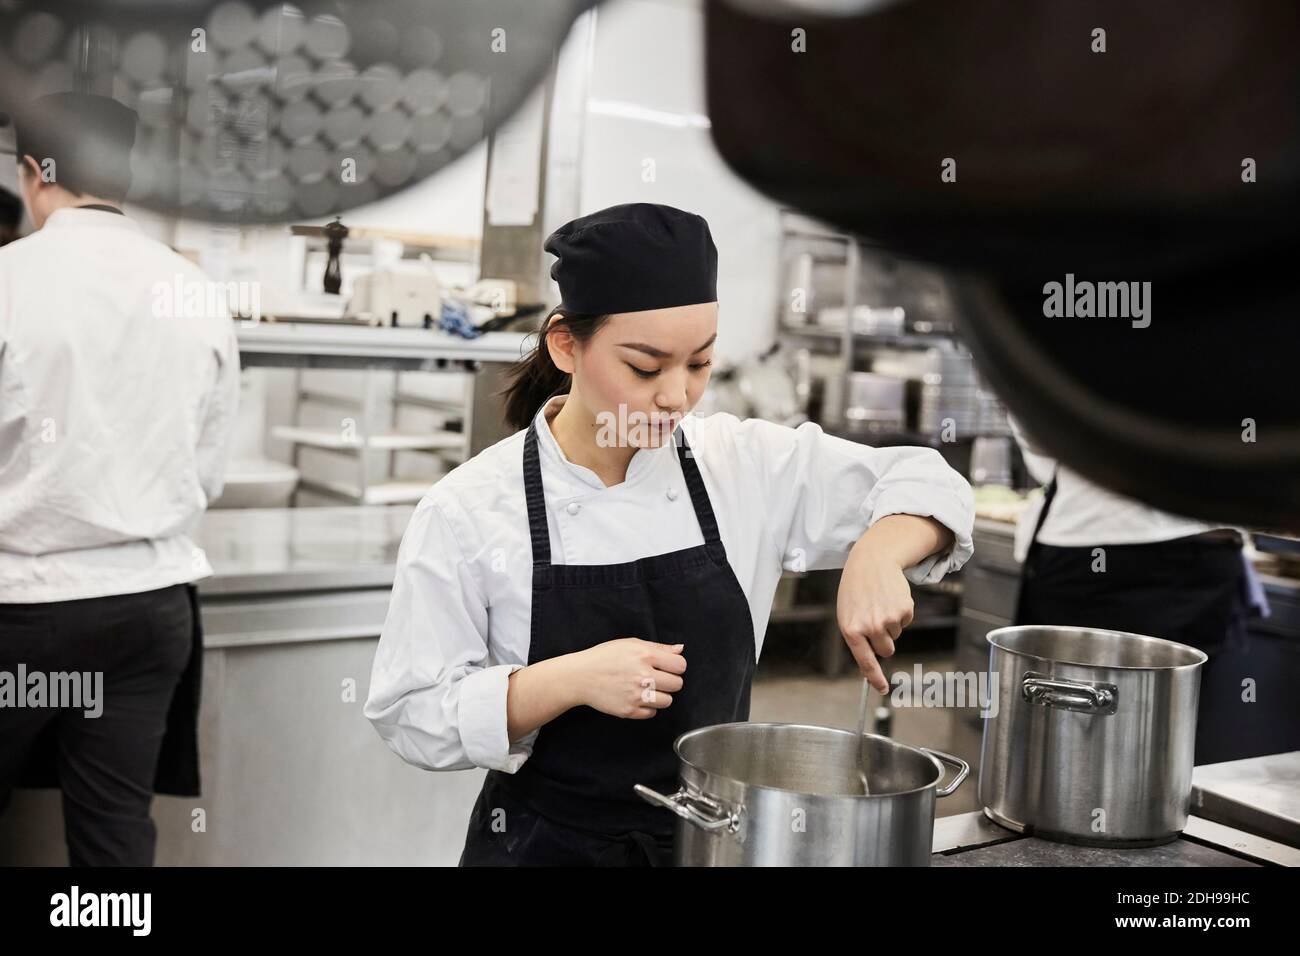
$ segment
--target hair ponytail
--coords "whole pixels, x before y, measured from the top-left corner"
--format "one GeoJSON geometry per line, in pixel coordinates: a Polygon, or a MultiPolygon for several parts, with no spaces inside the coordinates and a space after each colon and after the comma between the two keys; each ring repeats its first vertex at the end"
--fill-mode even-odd
{"type": "Polygon", "coordinates": [[[571,376],[556,367],[547,346],[547,336],[556,329],[562,327],[582,343],[588,340],[607,320],[609,316],[571,312],[558,305],[543,319],[537,342],[532,351],[507,371],[509,381],[502,393],[505,397],[505,420],[508,426],[517,430],[527,428],[544,402],[557,393],[567,393],[571,383],[571,376]]]}

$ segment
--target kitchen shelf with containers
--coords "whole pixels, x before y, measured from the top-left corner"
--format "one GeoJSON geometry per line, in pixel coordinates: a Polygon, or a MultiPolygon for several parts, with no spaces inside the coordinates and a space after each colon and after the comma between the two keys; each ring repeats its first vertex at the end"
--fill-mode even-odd
{"type": "Polygon", "coordinates": [[[809,368],[807,414],[829,432],[874,444],[926,444],[940,449],[951,462],[978,483],[1009,483],[1010,433],[1003,405],[979,380],[970,355],[954,332],[955,303],[947,279],[940,271],[878,250],[861,240],[829,230],[797,214],[784,210],[781,216],[777,340],[783,350],[793,353],[795,366],[809,368]]]}
{"type": "Polygon", "coordinates": [[[411,373],[364,371],[360,399],[303,386],[304,369],[294,369],[294,423],[272,426],[271,437],[290,444],[293,466],[302,471],[305,457],[319,452],[351,463],[342,471],[319,467],[301,478],[297,490],[328,499],[341,499],[359,504],[397,504],[418,502],[435,479],[426,460],[421,474],[402,478],[398,455],[432,456],[434,470],[446,471],[470,456],[466,420],[473,414],[470,381],[465,375],[451,382],[458,398],[434,399],[408,393],[402,384],[411,373]],[[433,423],[414,428],[409,417],[403,418],[404,410],[411,404],[432,415],[433,423]],[[334,410],[315,413],[315,425],[302,423],[302,418],[312,407],[334,410]],[[387,460],[381,474],[376,478],[372,459],[382,456],[387,460]],[[374,381],[376,375],[384,375],[385,382],[374,381]],[[380,394],[381,387],[388,387],[387,394],[380,394]]]}
{"type": "Polygon", "coordinates": [[[341,500],[358,505],[411,504],[418,500],[439,475],[501,436],[490,411],[476,416],[490,401],[497,374],[520,356],[523,334],[500,331],[517,314],[513,283],[472,280],[478,269],[477,239],[343,226],[338,221],[325,226],[295,226],[290,230],[297,289],[263,321],[238,323],[237,334],[244,368],[292,368],[291,409],[270,430],[270,439],[286,444],[292,461],[280,469],[294,476],[290,500],[300,504],[300,492],[332,503],[341,500]],[[447,303],[454,312],[463,298],[477,312],[490,312],[491,322],[466,334],[443,328],[447,303]],[[493,307],[479,307],[480,296],[489,296],[493,307]]]}

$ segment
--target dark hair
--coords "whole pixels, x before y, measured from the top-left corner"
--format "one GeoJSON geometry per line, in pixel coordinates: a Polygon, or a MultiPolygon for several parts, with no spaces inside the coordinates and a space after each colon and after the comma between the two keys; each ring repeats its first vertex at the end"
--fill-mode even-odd
{"type": "Polygon", "coordinates": [[[555,394],[568,391],[572,376],[558,369],[551,357],[547,345],[547,336],[556,329],[563,328],[581,342],[588,341],[608,319],[609,315],[578,313],[557,305],[543,320],[537,342],[532,351],[512,367],[507,373],[510,381],[501,394],[505,395],[505,421],[511,428],[520,429],[528,427],[544,402],[555,394]]]}

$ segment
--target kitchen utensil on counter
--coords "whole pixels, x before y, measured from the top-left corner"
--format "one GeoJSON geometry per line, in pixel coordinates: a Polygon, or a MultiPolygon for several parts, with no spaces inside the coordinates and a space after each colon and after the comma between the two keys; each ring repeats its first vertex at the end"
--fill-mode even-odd
{"type": "Polygon", "coordinates": [[[851,730],[798,724],[737,722],[706,727],[681,735],[675,743],[682,785],[669,796],[639,784],[635,788],[642,798],[677,814],[675,857],[677,865],[746,865],[929,866],[934,822],[935,798],[951,795],[969,774],[969,766],[958,758],[927,748],[912,747],[877,735],[854,735],[851,730]],[[870,795],[863,795],[858,772],[865,739],[870,795]],[[957,771],[945,785],[945,765],[957,771]]]}
{"type": "Polygon", "coordinates": [[[870,785],[867,761],[869,757],[866,734],[867,717],[869,710],[871,685],[864,677],[861,695],[860,708],[857,730],[859,741],[859,762],[858,771],[862,786],[862,792],[865,796],[870,794],[870,785]]]}
{"type": "Polygon", "coordinates": [[[442,287],[436,275],[431,272],[408,272],[386,269],[371,272],[357,277],[352,288],[352,296],[346,308],[347,315],[371,318],[395,317],[397,326],[420,327],[425,314],[440,314],[443,300],[442,287]]]}
{"type": "Polygon", "coordinates": [[[919,417],[919,429],[926,434],[941,433],[949,423],[959,436],[971,437],[978,433],[979,421],[979,388],[971,357],[965,350],[947,342],[927,350],[925,357],[927,368],[922,377],[919,417]]]}
{"type": "Polygon", "coordinates": [[[845,429],[871,434],[892,433],[896,434],[905,430],[906,418],[906,383],[902,378],[870,372],[850,372],[848,378],[848,398],[845,411],[845,429]]]}
{"type": "Polygon", "coordinates": [[[1149,636],[1079,627],[1019,626],[994,629],[986,636],[990,646],[989,681],[998,705],[984,725],[978,795],[986,816],[1014,831],[1065,842],[1107,846],[1153,846],[1173,840],[1186,825],[1190,796],[1201,667],[1208,657],[1196,648],[1149,636]]]}

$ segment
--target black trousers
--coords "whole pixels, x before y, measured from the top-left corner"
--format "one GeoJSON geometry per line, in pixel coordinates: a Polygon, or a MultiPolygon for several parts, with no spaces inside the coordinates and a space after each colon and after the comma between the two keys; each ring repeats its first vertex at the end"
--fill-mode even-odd
{"type": "Polygon", "coordinates": [[[153,865],[157,831],[149,815],[157,763],[171,699],[192,652],[192,610],[184,584],[152,591],[72,601],[29,604],[0,604],[0,670],[17,677],[21,664],[27,673],[103,673],[99,716],[86,716],[87,707],[0,707],[0,811],[7,805],[23,766],[38,747],[55,747],[70,865],[153,865]]]}
{"type": "Polygon", "coordinates": [[[1104,572],[1092,547],[1058,547],[1036,543],[1026,563],[1018,624],[1077,626],[1126,631],[1163,638],[1202,649],[1209,658],[1201,674],[1195,761],[1199,765],[1278,752],[1297,737],[1288,721],[1276,719],[1269,701],[1294,699],[1294,676],[1260,667],[1257,655],[1250,654],[1241,546],[1229,541],[1191,537],[1150,544],[1104,546],[1104,572]],[[1259,681],[1265,705],[1242,699],[1242,678],[1259,681]]]}

